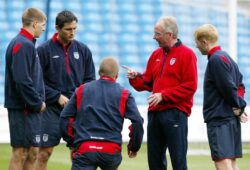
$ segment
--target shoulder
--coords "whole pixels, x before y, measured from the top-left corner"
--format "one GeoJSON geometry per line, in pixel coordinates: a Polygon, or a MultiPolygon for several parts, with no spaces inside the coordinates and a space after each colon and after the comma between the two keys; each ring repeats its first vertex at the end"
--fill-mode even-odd
{"type": "Polygon", "coordinates": [[[127,95],[125,96],[131,95],[131,92],[129,91],[130,90],[122,86],[118,83],[116,83],[118,88],[119,88],[120,92],[121,90],[122,95],[127,95]]]}
{"type": "Polygon", "coordinates": [[[230,57],[226,52],[222,51],[218,51],[216,52],[212,55],[210,56],[209,63],[214,63],[214,64],[216,63],[229,65],[231,64],[231,60],[230,57]]]}
{"type": "Polygon", "coordinates": [[[19,36],[17,37],[11,42],[13,47],[13,52],[16,53],[20,51],[22,51],[26,53],[30,53],[30,51],[34,51],[35,49],[35,45],[29,40],[23,37],[19,36]]]}
{"type": "Polygon", "coordinates": [[[84,49],[88,49],[89,51],[89,47],[85,44],[77,40],[74,40],[72,41],[73,45],[77,46],[79,48],[84,49]]]}
{"type": "Polygon", "coordinates": [[[195,54],[193,50],[189,47],[183,44],[181,44],[178,48],[181,50],[179,51],[186,52],[184,53],[189,54],[195,56],[195,54]]]}
{"type": "Polygon", "coordinates": [[[149,60],[154,61],[157,57],[162,56],[163,56],[163,52],[164,53],[162,48],[160,47],[156,49],[152,52],[152,53],[149,59],[149,60]]]}
{"type": "Polygon", "coordinates": [[[156,49],[152,52],[152,55],[154,55],[158,54],[163,53],[163,49],[160,47],[156,49]]]}

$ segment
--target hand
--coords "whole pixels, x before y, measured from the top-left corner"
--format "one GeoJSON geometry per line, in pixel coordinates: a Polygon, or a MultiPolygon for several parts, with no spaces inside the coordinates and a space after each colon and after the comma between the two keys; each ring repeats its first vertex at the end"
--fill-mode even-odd
{"type": "Polygon", "coordinates": [[[245,111],[240,117],[240,122],[245,123],[247,122],[249,118],[248,117],[247,113],[245,111]]]}
{"type": "Polygon", "coordinates": [[[127,73],[126,77],[130,79],[134,79],[137,75],[137,72],[136,72],[130,68],[124,65],[122,65],[122,69],[123,67],[127,72],[127,73]]]}
{"type": "Polygon", "coordinates": [[[161,93],[156,93],[152,94],[152,95],[148,97],[147,101],[148,101],[149,106],[155,106],[161,102],[163,100],[162,95],[161,93]]]}
{"type": "Polygon", "coordinates": [[[61,94],[58,100],[58,102],[60,105],[60,106],[64,108],[68,102],[69,100],[67,97],[61,94]]]}
{"type": "Polygon", "coordinates": [[[235,116],[239,116],[241,112],[241,109],[240,108],[236,108],[234,107],[232,108],[235,116]]]}
{"type": "Polygon", "coordinates": [[[135,158],[137,156],[137,152],[135,152],[128,150],[128,154],[129,158],[135,158]]]}
{"type": "Polygon", "coordinates": [[[41,107],[40,112],[44,112],[46,108],[46,106],[45,102],[43,102],[41,107]]]}

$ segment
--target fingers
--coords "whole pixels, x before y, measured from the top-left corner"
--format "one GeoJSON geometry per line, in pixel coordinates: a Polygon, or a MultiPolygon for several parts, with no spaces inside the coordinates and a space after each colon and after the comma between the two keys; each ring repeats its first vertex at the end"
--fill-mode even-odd
{"type": "Polygon", "coordinates": [[[62,95],[59,97],[58,103],[62,106],[60,107],[65,107],[69,100],[66,96],[62,95]]]}
{"type": "Polygon", "coordinates": [[[129,158],[135,158],[137,156],[137,152],[129,151],[128,154],[129,158]]]}
{"type": "Polygon", "coordinates": [[[234,107],[232,108],[235,115],[235,116],[239,116],[241,112],[241,109],[240,108],[236,108],[234,107]]]}
{"type": "Polygon", "coordinates": [[[249,120],[248,116],[246,112],[244,112],[240,117],[240,122],[245,123],[249,120]]]}
{"type": "Polygon", "coordinates": [[[137,73],[129,67],[124,65],[122,65],[122,69],[123,67],[127,72],[127,73],[126,77],[130,79],[134,79],[136,77],[137,73]]]}
{"type": "Polygon", "coordinates": [[[148,97],[147,101],[148,101],[149,106],[155,106],[161,102],[162,100],[162,94],[160,93],[154,93],[156,94],[152,94],[152,95],[148,97]]]}
{"type": "Polygon", "coordinates": [[[120,66],[128,71],[131,70],[132,70],[132,69],[125,65],[120,66]]]}
{"type": "Polygon", "coordinates": [[[46,106],[45,102],[43,102],[41,107],[40,112],[44,112],[46,108],[46,106]]]}

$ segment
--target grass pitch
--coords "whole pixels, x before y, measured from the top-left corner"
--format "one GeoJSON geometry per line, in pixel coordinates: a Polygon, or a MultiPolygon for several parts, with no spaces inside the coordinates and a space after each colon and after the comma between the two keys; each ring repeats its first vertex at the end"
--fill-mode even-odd
{"type": "MultiPolygon", "coordinates": [[[[189,170],[210,170],[215,169],[213,162],[210,157],[209,149],[208,144],[204,143],[195,143],[197,144],[189,143],[188,166],[189,170]]],[[[136,158],[132,159],[128,158],[127,153],[126,144],[124,144],[122,153],[123,157],[123,160],[118,170],[148,170],[147,157],[147,153],[146,144],[143,144],[141,149],[136,158]]],[[[68,148],[66,148],[65,144],[61,144],[55,148],[53,153],[49,161],[48,170],[69,170],[71,167],[71,162],[69,156],[69,152],[68,148]]],[[[0,144],[0,170],[7,170],[11,154],[11,148],[9,144],[0,144]]],[[[243,143],[243,152],[244,154],[242,159],[237,159],[238,167],[239,165],[240,170],[250,170],[250,143],[243,143]]],[[[169,160],[169,156],[167,153],[168,163],[168,169],[172,169],[171,164],[169,160]]]]}

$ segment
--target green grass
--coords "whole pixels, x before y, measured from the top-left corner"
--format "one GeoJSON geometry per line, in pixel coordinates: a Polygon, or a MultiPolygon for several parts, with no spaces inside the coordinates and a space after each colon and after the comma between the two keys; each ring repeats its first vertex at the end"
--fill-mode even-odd
{"type": "MultiPolygon", "coordinates": [[[[127,154],[126,144],[123,145],[123,160],[118,170],[144,170],[148,169],[147,160],[147,153],[146,144],[143,144],[141,149],[136,158],[132,159],[128,158],[127,154]]],[[[48,170],[69,170],[71,166],[71,162],[69,156],[69,151],[64,144],[60,144],[60,145],[56,147],[49,162],[48,166],[48,170]]],[[[212,161],[210,155],[205,155],[199,154],[201,155],[188,155],[188,168],[191,170],[208,170],[215,169],[212,161]]],[[[0,144],[0,170],[8,170],[8,164],[10,159],[11,151],[11,147],[7,144],[0,144]]],[[[240,170],[249,170],[250,164],[249,162],[250,158],[250,143],[244,143],[243,146],[244,159],[238,159],[237,162],[240,170]]],[[[203,150],[209,152],[208,144],[204,143],[189,143],[189,150],[203,150]]],[[[172,169],[171,164],[169,160],[169,156],[167,156],[169,165],[168,164],[168,169],[172,169]]]]}

